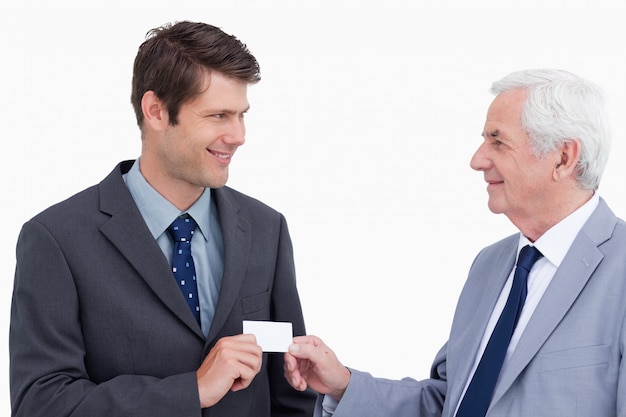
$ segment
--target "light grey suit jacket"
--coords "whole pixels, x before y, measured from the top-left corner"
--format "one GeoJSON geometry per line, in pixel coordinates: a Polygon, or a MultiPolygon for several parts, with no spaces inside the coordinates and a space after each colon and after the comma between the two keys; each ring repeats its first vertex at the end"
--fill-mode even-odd
{"type": "Polygon", "coordinates": [[[10,335],[10,383],[13,415],[31,417],[44,416],[103,417],[296,416],[305,417],[312,413],[315,397],[310,393],[298,393],[289,386],[283,376],[283,354],[265,354],[262,369],[247,389],[229,393],[215,406],[201,411],[195,373],[203,359],[219,338],[242,333],[242,320],[291,321],[296,334],[304,334],[305,328],[296,286],[291,242],[284,217],[267,206],[227,187],[213,190],[219,212],[225,251],[223,280],[215,317],[206,339],[193,317],[174,280],[165,257],[149,231],[122,178],[133,163],[128,161],[121,164],[102,182],[42,212],[24,225],[18,241],[10,335]]]}
{"type": "MultiPolygon", "coordinates": [[[[626,266],[626,224],[615,216],[601,198],[599,205],[576,238],[529,322],[494,393],[487,417],[542,417],[547,416],[626,417],[626,266]]],[[[408,379],[397,381],[375,378],[368,374],[354,370],[347,390],[333,417],[388,416],[392,417],[453,416],[468,377],[489,318],[506,279],[514,265],[519,235],[513,235],[482,250],[475,259],[457,306],[448,342],[437,355],[431,370],[431,379],[419,381],[408,379]]],[[[315,414],[321,415],[319,403],[315,414]]]]}

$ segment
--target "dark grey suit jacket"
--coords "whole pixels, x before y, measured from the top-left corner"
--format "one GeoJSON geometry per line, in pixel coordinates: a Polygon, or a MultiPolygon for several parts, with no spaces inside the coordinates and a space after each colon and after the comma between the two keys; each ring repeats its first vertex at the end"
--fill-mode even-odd
{"type": "Polygon", "coordinates": [[[214,321],[206,339],[188,308],[172,276],[169,265],[147,227],[123,181],[122,174],[128,171],[133,161],[126,161],[117,166],[102,182],[42,212],[23,226],[17,245],[17,259],[11,315],[10,340],[10,377],[12,412],[13,416],[158,417],[243,416],[311,416],[315,396],[294,391],[283,378],[283,354],[265,354],[261,371],[247,389],[226,395],[216,406],[200,410],[195,372],[218,338],[242,333],[242,320],[292,321],[295,335],[305,334],[305,329],[296,285],[291,243],[284,217],[262,203],[226,187],[213,190],[223,231],[225,252],[223,281],[214,321]]]}

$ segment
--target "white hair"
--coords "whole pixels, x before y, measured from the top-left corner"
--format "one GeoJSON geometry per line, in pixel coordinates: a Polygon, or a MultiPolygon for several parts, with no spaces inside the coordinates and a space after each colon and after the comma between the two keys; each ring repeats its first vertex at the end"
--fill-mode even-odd
{"type": "Polygon", "coordinates": [[[603,91],[597,86],[578,76],[563,70],[549,69],[534,69],[515,72],[492,84],[491,91],[495,95],[508,91],[523,88],[529,92],[522,113],[521,125],[530,136],[535,155],[541,158],[567,141],[578,140],[581,145],[581,153],[577,168],[577,180],[582,188],[597,190],[607,161],[611,142],[611,136],[603,91]]]}

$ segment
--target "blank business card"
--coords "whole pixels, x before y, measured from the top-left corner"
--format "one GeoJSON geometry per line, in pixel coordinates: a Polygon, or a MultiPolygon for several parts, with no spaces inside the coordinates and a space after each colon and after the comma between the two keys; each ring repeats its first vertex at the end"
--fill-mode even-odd
{"type": "Polygon", "coordinates": [[[256,321],[243,321],[243,334],[254,334],[257,340],[257,344],[261,346],[264,352],[287,352],[289,346],[292,342],[293,336],[292,323],[288,322],[256,321]]]}

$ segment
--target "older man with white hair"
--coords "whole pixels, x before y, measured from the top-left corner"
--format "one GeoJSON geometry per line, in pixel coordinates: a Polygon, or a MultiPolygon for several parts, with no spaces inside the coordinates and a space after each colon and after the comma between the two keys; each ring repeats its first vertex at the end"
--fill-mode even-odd
{"type": "Polygon", "coordinates": [[[538,417],[551,416],[625,417],[626,407],[626,223],[614,215],[597,191],[610,148],[610,134],[602,93],[596,86],[575,75],[561,70],[528,70],[513,73],[492,85],[495,97],[488,111],[481,144],[471,160],[470,167],[483,173],[487,186],[489,210],[505,214],[520,231],[483,249],[473,261],[456,309],[448,341],[435,358],[429,379],[419,381],[407,378],[396,382],[344,367],[322,340],[314,336],[297,337],[285,357],[285,375],[295,389],[310,387],[320,393],[315,415],[352,416],[538,417]]]}

